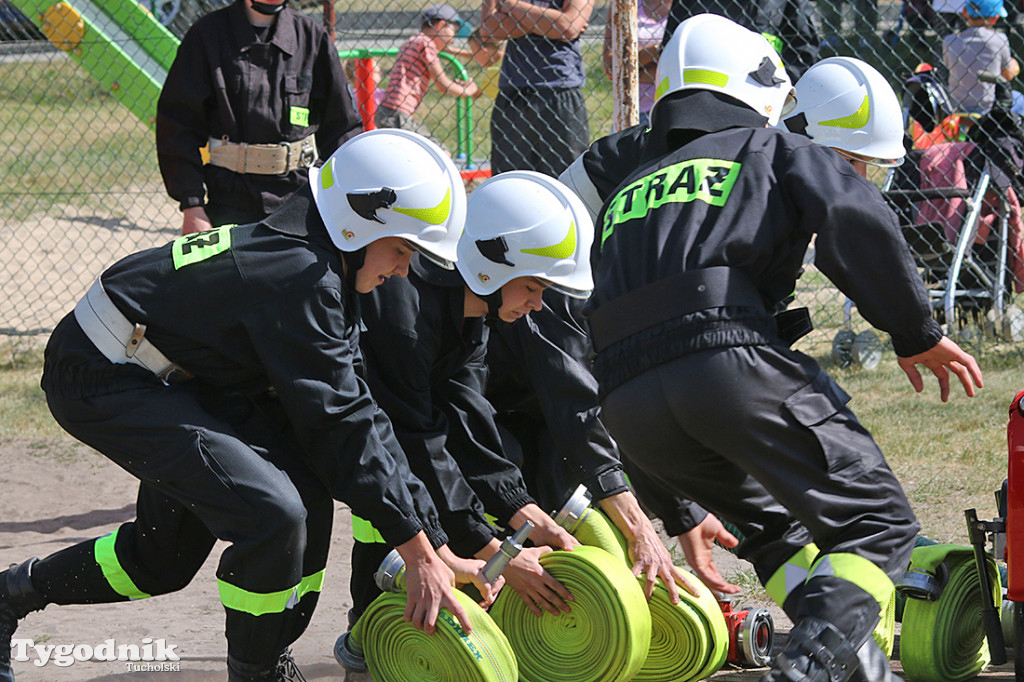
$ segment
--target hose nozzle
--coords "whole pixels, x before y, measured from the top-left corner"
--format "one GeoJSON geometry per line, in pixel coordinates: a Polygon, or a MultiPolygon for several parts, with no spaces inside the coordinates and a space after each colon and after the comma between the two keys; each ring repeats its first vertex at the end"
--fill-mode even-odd
{"type": "Polygon", "coordinates": [[[509,564],[523,549],[523,544],[527,539],[535,526],[532,522],[527,520],[512,536],[505,538],[502,542],[498,552],[488,560],[483,569],[483,575],[488,582],[492,584],[500,577],[509,564]]]}

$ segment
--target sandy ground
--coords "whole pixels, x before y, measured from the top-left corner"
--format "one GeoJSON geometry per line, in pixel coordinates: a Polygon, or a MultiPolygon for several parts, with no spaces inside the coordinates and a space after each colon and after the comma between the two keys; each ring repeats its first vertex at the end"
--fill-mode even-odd
{"type": "MultiPolygon", "coordinates": [[[[72,681],[159,680],[166,682],[202,682],[225,679],[223,617],[216,590],[215,565],[223,545],[218,545],[192,584],[176,593],[130,603],[84,606],[51,606],[24,619],[15,635],[44,645],[85,644],[95,647],[112,638],[117,644],[143,644],[143,638],[162,639],[181,656],[177,670],[152,672],[129,671],[124,662],[84,661],[61,667],[51,662],[37,667],[35,655],[30,661],[14,663],[18,681],[72,681]]],[[[68,439],[50,442],[9,441],[0,445],[0,461],[4,469],[4,485],[0,500],[0,566],[34,556],[44,556],[75,543],[108,533],[134,515],[135,479],[97,453],[68,439]]],[[[339,503],[335,512],[335,533],[319,607],[306,633],[293,647],[297,662],[308,680],[346,680],[346,673],[333,659],[332,646],[345,624],[348,607],[348,556],[351,543],[349,510],[339,503]]],[[[773,604],[741,599],[737,602],[770,609],[777,627],[776,651],[785,640],[791,623],[773,604]]],[[[715,680],[757,681],[764,670],[722,670],[714,676],[715,680]]],[[[729,553],[721,552],[717,559],[727,577],[745,566],[729,553]]],[[[1013,680],[1012,663],[984,672],[984,679],[1013,680]]],[[[368,675],[350,675],[347,682],[369,682],[368,675]]],[[[901,671],[897,659],[892,668],[901,671]]]]}

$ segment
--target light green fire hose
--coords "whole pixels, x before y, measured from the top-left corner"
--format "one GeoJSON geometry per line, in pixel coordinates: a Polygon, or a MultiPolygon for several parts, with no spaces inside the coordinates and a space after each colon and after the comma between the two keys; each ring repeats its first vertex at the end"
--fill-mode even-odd
{"type": "MultiPolygon", "coordinates": [[[[659,581],[649,605],[652,621],[652,639],[647,659],[634,680],[656,682],[682,682],[707,678],[722,667],[728,655],[729,634],[722,610],[714,595],[700,580],[694,577],[688,582],[698,590],[700,597],[694,597],[684,590],[679,590],[681,600],[679,604],[672,604],[663,585],[659,581]]],[[[583,544],[601,547],[622,561],[625,566],[630,566],[627,541],[615,525],[598,509],[589,507],[584,511],[571,513],[572,521],[565,524],[571,526],[570,532],[583,544]]]]}
{"type": "Polygon", "coordinates": [[[555,616],[546,611],[539,617],[530,612],[520,596],[512,590],[502,589],[489,614],[507,636],[518,659],[520,679],[524,682],[625,682],[632,679],[644,664],[651,642],[651,616],[641,587],[631,572],[620,559],[597,547],[583,546],[571,551],[553,551],[540,557],[540,564],[574,595],[570,612],[555,616]]]}
{"type": "MultiPolygon", "coordinates": [[[[919,576],[942,590],[937,599],[907,598],[904,608],[900,641],[900,658],[906,675],[914,682],[961,682],[975,677],[990,662],[990,652],[986,643],[978,576],[972,548],[953,545],[919,546],[913,550],[909,574],[919,576]]],[[[1000,580],[994,559],[988,556],[988,568],[993,584],[993,603],[999,605],[1001,598],[1000,580]]]]}
{"type": "Polygon", "coordinates": [[[373,643],[364,650],[368,667],[375,682],[441,682],[451,680],[463,682],[517,682],[519,675],[516,657],[508,640],[489,615],[468,596],[456,590],[454,594],[468,614],[472,632],[467,635],[457,620],[445,609],[439,613],[436,634],[427,635],[404,620],[406,593],[385,592],[372,602],[353,628],[352,637],[360,642],[373,643]]]}

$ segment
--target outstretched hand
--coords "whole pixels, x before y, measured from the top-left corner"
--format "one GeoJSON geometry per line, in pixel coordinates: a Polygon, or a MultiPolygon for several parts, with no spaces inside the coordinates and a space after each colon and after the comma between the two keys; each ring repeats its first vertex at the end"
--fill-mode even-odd
{"type": "Polygon", "coordinates": [[[963,350],[953,341],[944,335],[937,344],[925,352],[913,356],[898,358],[898,364],[907,376],[914,389],[920,394],[925,386],[916,365],[924,365],[938,378],[941,402],[947,402],[950,391],[949,371],[952,371],[959,379],[968,397],[974,397],[976,388],[983,387],[982,373],[975,359],[963,350]]]}
{"type": "Polygon", "coordinates": [[[688,564],[707,587],[720,593],[733,594],[742,591],[739,586],[730,583],[722,576],[713,559],[712,548],[716,540],[727,548],[735,547],[738,543],[737,538],[729,532],[715,515],[709,513],[702,522],[686,533],[676,536],[688,564]]]}

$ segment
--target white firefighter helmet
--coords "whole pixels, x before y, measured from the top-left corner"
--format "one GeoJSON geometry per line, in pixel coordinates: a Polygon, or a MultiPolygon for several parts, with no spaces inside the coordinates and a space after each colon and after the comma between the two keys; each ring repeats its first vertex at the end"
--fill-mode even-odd
{"type": "Polygon", "coordinates": [[[681,22],[664,48],[658,62],[654,108],[669,93],[690,89],[701,89],[724,93],[738,100],[768,118],[770,125],[775,125],[786,108],[792,104],[793,88],[779,55],[764,36],[747,29],[724,17],[713,14],[699,14],[681,22]]]}
{"type": "Polygon", "coordinates": [[[900,103],[892,87],[874,67],[858,59],[850,57],[831,57],[813,64],[796,83],[797,107],[785,117],[783,124],[791,131],[805,134],[818,144],[834,148],[845,156],[878,166],[893,166],[901,164],[905,155],[903,116],[900,103]]]}
{"type": "Polygon", "coordinates": [[[311,168],[309,174],[311,188],[317,207],[335,246],[343,251],[355,251],[378,239],[391,236],[404,238],[429,259],[450,270],[456,256],[456,245],[464,224],[466,209],[466,193],[460,174],[448,156],[441,148],[421,135],[401,129],[379,129],[365,132],[348,140],[332,154],[320,168],[311,168]]]}
{"type": "Polygon", "coordinates": [[[589,260],[594,231],[593,223],[583,202],[566,186],[552,177],[533,171],[510,171],[490,178],[474,189],[469,197],[465,232],[459,240],[457,266],[470,289],[480,296],[492,295],[514,278],[532,276],[542,280],[555,290],[577,298],[586,298],[594,287],[589,260]]]}

